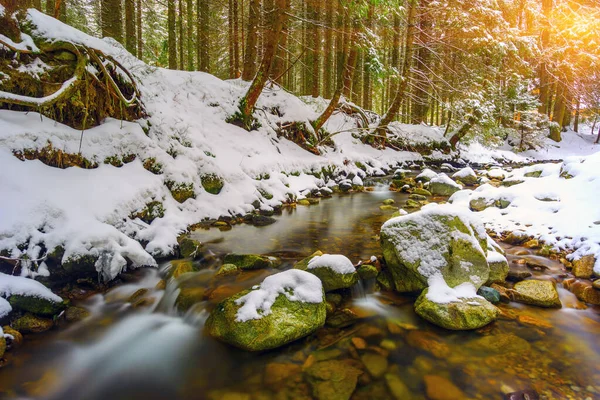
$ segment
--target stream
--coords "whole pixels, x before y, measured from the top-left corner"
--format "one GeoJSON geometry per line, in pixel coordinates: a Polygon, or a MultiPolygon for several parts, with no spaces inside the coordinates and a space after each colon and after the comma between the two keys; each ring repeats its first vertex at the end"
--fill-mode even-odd
{"type": "MultiPolygon", "coordinates": [[[[203,334],[203,325],[209,312],[220,300],[256,284],[276,270],[249,271],[212,284],[222,255],[229,252],[266,254],[281,257],[284,270],[318,249],[326,253],[344,254],[354,262],[381,255],[378,236],[380,227],[393,212],[379,209],[383,199],[393,198],[398,206],[407,199],[407,194],[388,191],[387,185],[378,185],[370,192],[334,196],[310,207],[284,208],[276,223],[265,227],[237,225],[228,230],[196,230],[190,236],[204,243],[207,253],[200,272],[179,276],[180,285],[201,289],[208,300],[197,304],[184,314],[174,306],[178,291],[173,280],[163,289],[158,285],[168,262],[158,268],[135,271],[136,283],[121,284],[104,294],[97,294],[76,304],[90,310],[91,316],[86,319],[43,334],[27,336],[24,345],[11,353],[11,362],[0,370],[0,399],[205,399],[248,400],[311,399],[316,379],[332,393],[332,400],[349,383],[333,361],[344,360],[364,372],[358,378],[352,399],[450,399],[454,398],[497,399],[510,392],[534,390],[544,399],[600,399],[600,309],[586,306],[558,284],[563,309],[543,309],[515,303],[501,304],[502,316],[497,322],[473,332],[447,331],[429,324],[413,312],[413,297],[373,292],[374,282],[361,282],[353,289],[346,306],[356,317],[343,327],[327,326],[310,336],[278,349],[260,353],[247,353],[222,344],[203,334]],[[306,375],[306,367],[320,361],[332,361],[327,375],[316,377],[306,375]],[[129,299],[137,291],[147,300],[134,307],[129,299]]],[[[530,271],[538,279],[557,278],[566,271],[559,262],[535,255],[536,251],[503,244],[510,263],[529,258],[546,267],[530,271]]]]}

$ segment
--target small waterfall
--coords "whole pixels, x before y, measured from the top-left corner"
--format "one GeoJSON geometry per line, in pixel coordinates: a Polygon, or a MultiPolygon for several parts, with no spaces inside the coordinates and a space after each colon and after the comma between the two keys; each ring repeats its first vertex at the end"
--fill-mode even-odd
{"type": "Polygon", "coordinates": [[[352,299],[356,300],[365,299],[366,297],[366,288],[364,284],[362,279],[359,278],[357,282],[351,289],[351,295],[352,299]]]}

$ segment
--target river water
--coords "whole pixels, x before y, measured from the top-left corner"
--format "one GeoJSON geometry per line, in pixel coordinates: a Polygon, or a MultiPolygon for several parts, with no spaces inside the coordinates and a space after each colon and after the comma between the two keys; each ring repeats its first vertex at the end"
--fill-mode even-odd
{"type": "MultiPolygon", "coordinates": [[[[372,293],[373,282],[364,282],[354,290],[343,307],[352,311],[353,318],[343,328],[325,327],[309,337],[279,349],[258,354],[240,351],[217,342],[203,334],[203,324],[211,308],[223,298],[255,284],[274,271],[250,272],[216,282],[213,278],[221,256],[227,252],[268,254],[281,257],[285,268],[318,249],[326,253],[342,253],[355,262],[380,254],[378,235],[380,227],[392,212],[378,209],[384,199],[393,198],[400,205],[407,198],[405,194],[390,192],[382,185],[371,192],[336,196],[309,207],[285,208],[275,224],[264,227],[238,225],[229,230],[197,230],[191,235],[206,244],[207,256],[201,263],[202,272],[180,276],[178,284],[200,289],[207,300],[197,304],[183,314],[173,305],[178,292],[176,282],[170,281],[165,290],[155,288],[164,274],[161,270],[141,270],[135,283],[121,285],[104,294],[98,294],[78,303],[92,312],[90,318],[43,334],[27,336],[23,346],[10,352],[10,363],[0,370],[0,398],[31,399],[207,399],[246,400],[312,399],[319,389],[331,394],[325,398],[336,400],[355,384],[352,399],[499,399],[506,393],[530,389],[549,399],[600,399],[600,312],[598,308],[587,308],[568,291],[559,288],[563,309],[549,310],[512,303],[500,305],[504,316],[493,324],[474,332],[452,332],[437,328],[420,319],[412,309],[413,297],[372,293]],[[327,367],[326,375],[307,372],[317,363],[327,367]],[[129,298],[136,292],[146,299],[135,308],[129,298]],[[344,372],[349,366],[363,373],[353,378],[344,372]]],[[[536,278],[553,279],[564,273],[560,263],[539,256],[522,248],[506,247],[511,263],[530,256],[548,268],[532,272],[536,278]]]]}

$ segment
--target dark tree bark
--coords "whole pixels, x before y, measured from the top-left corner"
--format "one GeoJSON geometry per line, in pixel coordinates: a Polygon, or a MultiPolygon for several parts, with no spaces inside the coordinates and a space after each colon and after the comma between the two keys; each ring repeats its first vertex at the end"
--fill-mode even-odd
{"type": "Polygon", "coordinates": [[[136,15],[137,13],[136,22],[137,50],[137,57],[141,60],[143,56],[143,40],[142,29],[143,25],[142,16],[142,0],[137,0],[136,15]]]}
{"type": "Polygon", "coordinates": [[[186,28],[187,50],[187,71],[193,71],[194,69],[194,13],[193,0],[187,0],[186,6],[187,18],[186,28]]]}
{"type": "Polygon", "coordinates": [[[416,68],[417,73],[413,74],[415,87],[414,91],[412,113],[412,124],[419,124],[426,121],[429,107],[429,96],[427,88],[428,74],[429,76],[428,68],[430,68],[430,50],[426,47],[429,40],[432,23],[429,13],[429,6],[430,0],[422,0],[419,18],[419,37],[418,41],[419,45],[415,53],[416,68]]]}
{"type": "Polygon", "coordinates": [[[120,0],[102,0],[101,7],[101,14],[102,36],[107,37],[111,37],[121,43],[123,42],[122,14],[122,4],[120,0]]]}
{"type": "MultiPolygon", "coordinates": [[[[548,66],[545,62],[542,62],[539,67],[540,95],[539,98],[540,104],[537,111],[543,114],[550,115],[549,100],[549,75],[547,70],[548,66]]],[[[549,20],[553,4],[553,0],[542,0],[542,9],[544,16],[544,28],[542,31],[540,40],[542,50],[546,49],[550,41],[550,29],[549,20]]],[[[543,54],[542,59],[546,56],[543,54]]]]}
{"type": "Polygon", "coordinates": [[[330,0],[326,0],[325,26],[324,37],[324,53],[323,76],[323,81],[324,97],[329,99],[333,96],[334,76],[334,47],[333,49],[334,40],[333,35],[334,1],[330,0]]]}
{"type": "Polygon", "coordinates": [[[405,53],[401,69],[401,75],[398,81],[394,99],[386,113],[381,119],[376,130],[377,140],[372,139],[372,143],[378,143],[385,144],[387,130],[387,126],[395,119],[397,115],[405,95],[410,77],[410,64],[412,60],[412,49],[414,37],[414,30],[415,11],[419,4],[419,0],[407,0],[407,25],[405,43],[404,42],[405,53]]]}
{"type": "Polygon", "coordinates": [[[126,46],[127,49],[131,54],[135,55],[137,50],[136,45],[137,45],[136,41],[135,6],[135,0],[125,0],[125,24],[126,46]]]}
{"type": "MultiPolygon", "coordinates": [[[[370,66],[370,59],[369,55],[366,51],[363,56],[363,75],[362,98],[362,107],[369,110],[373,109],[372,96],[372,86],[370,66]]],[[[368,12],[367,16],[366,27],[371,30],[373,29],[373,21],[375,10],[373,3],[371,3],[368,12]]]]}
{"type": "Polygon", "coordinates": [[[176,11],[175,0],[167,0],[168,4],[168,61],[170,69],[177,69],[177,59],[176,36],[176,11]]]}
{"type": "Polygon", "coordinates": [[[184,45],[185,41],[184,36],[184,5],[183,0],[178,0],[178,19],[177,17],[178,23],[178,51],[179,61],[178,68],[181,70],[185,69],[185,54],[184,45]]]}
{"type": "Polygon", "coordinates": [[[201,71],[208,72],[210,64],[209,54],[210,36],[209,31],[210,33],[209,0],[198,0],[198,20],[197,31],[198,51],[198,69],[201,71]]]}
{"type": "Polygon", "coordinates": [[[244,61],[242,77],[243,80],[248,81],[252,80],[256,74],[257,61],[258,31],[258,25],[260,13],[260,0],[250,0],[249,7],[249,12],[244,57],[244,61]]]}
{"type": "Polygon", "coordinates": [[[240,116],[240,121],[243,127],[248,130],[252,129],[253,123],[253,114],[256,103],[266,84],[280,38],[282,29],[287,17],[286,0],[269,0],[265,12],[267,19],[267,25],[265,31],[264,43],[262,60],[256,75],[250,87],[244,97],[241,99],[239,108],[240,116]]]}
{"type": "MultiPolygon", "coordinates": [[[[288,20],[286,18],[286,22],[283,27],[280,40],[276,54],[276,58],[274,62],[274,66],[271,74],[271,78],[281,86],[285,80],[283,76],[287,73],[289,60],[288,41],[290,34],[290,28],[287,22],[288,20]]],[[[286,9],[290,10],[291,4],[291,0],[286,0],[286,9]]]]}
{"type": "Polygon", "coordinates": [[[321,70],[320,66],[321,46],[321,30],[319,25],[321,14],[321,0],[308,0],[309,8],[309,14],[311,21],[310,31],[311,61],[310,67],[311,69],[310,73],[312,76],[310,91],[311,96],[315,98],[319,96],[320,88],[320,74],[321,70]]]}
{"type": "Polygon", "coordinates": [[[314,129],[317,134],[322,127],[332,115],[338,104],[342,96],[347,97],[350,95],[351,81],[354,74],[358,52],[357,43],[357,31],[358,25],[355,20],[353,32],[347,43],[347,47],[346,51],[347,55],[345,65],[342,74],[338,80],[339,84],[334,93],[327,107],[319,117],[314,121],[312,123],[314,129]]]}

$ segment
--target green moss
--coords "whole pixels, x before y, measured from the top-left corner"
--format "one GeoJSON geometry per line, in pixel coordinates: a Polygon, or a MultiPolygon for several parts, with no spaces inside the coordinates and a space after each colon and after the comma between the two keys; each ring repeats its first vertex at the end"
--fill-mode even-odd
{"type": "Polygon", "coordinates": [[[224,185],[224,181],[218,176],[214,174],[207,174],[201,176],[201,183],[203,187],[207,192],[211,194],[216,195],[220,193],[224,185]]]}
{"type": "Polygon", "coordinates": [[[358,168],[366,172],[367,168],[364,164],[360,162],[356,162],[355,164],[357,168],[358,168]]]}
{"type": "Polygon", "coordinates": [[[144,208],[140,211],[131,215],[132,219],[138,218],[150,225],[154,219],[164,217],[164,208],[162,203],[158,201],[152,201],[147,203],[144,208]]]}
{"type": "Polygon", "coordinates": [[[269,200],[273,199],[273,195],[265,190],[261,188],[258,188],[258,192],[266,199],[269,200]]]}
{"type": "Polygon", "coordinates": [[[157,162],[155,158],[151,157],[152,158],[148,158],[143,161],[143,167],[150,172],[156,175],[162,174],[163,172],[163,166],[161,163],[157,162]]]}
{"type": "Polygon", "coordinates": [[[53,325],[53,321],[50,319],[38,317],[30,313],[25,314],[11,323],[11,327],[16,330],[22,333],[40,333],[51,329],[53,325]]]}
{"type": "Polygon", "coordinates": [[[98,258],[97,256],[85,255],[86,256],[73,257],[69,257],[66,261],[62,263],[62,268],[70,274],[77,275],[83,275],[96,274],[96,269],[95,264],[98,258]]]}
{"type": "Polygon", "coordinates": [[[308,335],[324,325],[326,316],[326,306],[325,301],[318,303],[308,303],[289,300],[285,295],[281,294],[277,297],[271,308],[271,313],[260,318],[242,322],[237,320],[237,312],[241,306],[235,301],[251,291],[246,290],[222,301],[212,312],[206,322],[205,329],[214,338],[239,348],[249,351],[261,351],[279,347],[308,335]]]}
{"type": "Polygon", "coordinates": [[[276,268],[281,265],[281,261],[275,257],[270,257],[254,254],[227,254],[224,258],[223,262],[226,264],[234,264],[239,268],[243,270],[250,270],[270,268],[276,268]]]}
{"type": "Polygon", "coordinates": [[[58,314],[65,309],[65,304],[62,302],[56,302],[38,297],[18,295],[12,295],[7,299],[13,308],[33,313],[33,314],[51,316],[58,314]]]}
{"type": "Polygon", "coordinates": [[[179,253],[181,257],[186,258],[199,258],[202,254],[199,250],[204,246],[201,242],[187,237],[183,237],[179,242],[179,253]]]}
{"type": "Polygon", "coordinates": [[[184,274],[194,272],[196,271],[193,264],[190,260],[171,260],[171,266],[167,273],[167,278],[177,278],[184,274]]]}
{"type": "Polygon", "coordinates": [[[174,199],[180,203],[182,203],[191,198],[195,198],[194,186],[193,183],[184,183],[172,181],[165,181],[165,185],[166,185],[170,191],[174,199]]]}

